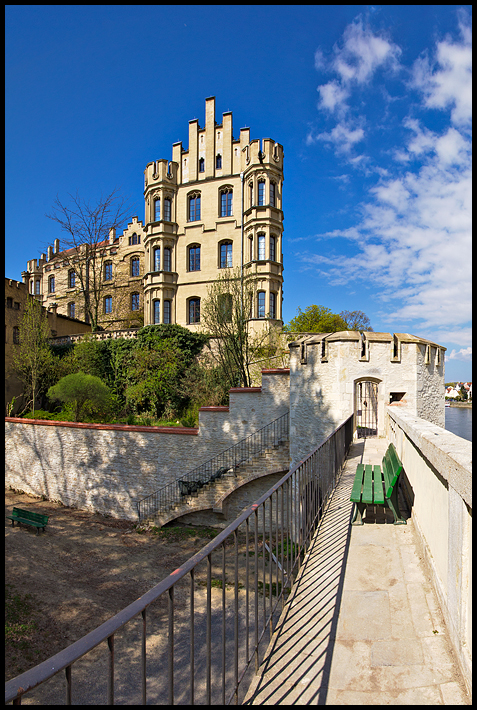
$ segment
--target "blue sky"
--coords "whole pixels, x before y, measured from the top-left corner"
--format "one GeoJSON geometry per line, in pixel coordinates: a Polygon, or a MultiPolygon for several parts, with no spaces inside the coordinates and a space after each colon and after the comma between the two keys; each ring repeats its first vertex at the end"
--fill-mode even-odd
{"type": "Polygon", "coordinates": [[[376,331],[409,332],[435,341],[446,347],[446,380],[471,380],[471,7],[451,5],[347,5],[217,6],[213,5],[101,6],[6,6],[6,277],[20,280],[28,259],[38,257],[62,232],[46,217],[57,194],[62,198],[76,192],[90,200],[117,187],[131,200],[132,212],[143,219],[143,170],[153,160],[172,157],[172,143],[180,141],[187,147],[189,120],[196,118],[204,125],[205,97],[216,96],[216,120],[231,109],[236,139],[242,126],[250,126],[251,138],[271,138],[284,145],[284,320],[290,320],[299,308],[318,303],[334,311],[363,310],[376,331]]]}

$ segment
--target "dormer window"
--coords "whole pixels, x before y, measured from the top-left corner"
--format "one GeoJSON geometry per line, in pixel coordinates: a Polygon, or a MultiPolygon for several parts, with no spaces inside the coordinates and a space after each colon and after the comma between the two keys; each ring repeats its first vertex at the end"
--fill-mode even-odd
{"type": "Polygon", "coordinates": [[[129,237],[129,245],[135,245],[140,244],[140,236],[135,233],[133,235],[129,237]]]}

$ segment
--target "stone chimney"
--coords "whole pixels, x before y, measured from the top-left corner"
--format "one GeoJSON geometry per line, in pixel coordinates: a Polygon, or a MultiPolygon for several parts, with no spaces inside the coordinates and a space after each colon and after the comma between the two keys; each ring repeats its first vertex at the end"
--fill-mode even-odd
{"type": "Polygon", "coordinates": [[[109,243],[112,245],[116,236],[116,230],[115,228],[111,228],[109,232],[109,243]]]}
{"type": "Polygon", "coordinates": [[[55,239],[54,242],[54,250],[55,254],[58,254],[60,250],[60,241],[59,239],[55,239]]]}
{"type": "Polygon", "coordinates": [[[47,251],[48,260],[49,262],[52,258],[54,253],[53,248],[52,246],[48,246],[47,251]]]}

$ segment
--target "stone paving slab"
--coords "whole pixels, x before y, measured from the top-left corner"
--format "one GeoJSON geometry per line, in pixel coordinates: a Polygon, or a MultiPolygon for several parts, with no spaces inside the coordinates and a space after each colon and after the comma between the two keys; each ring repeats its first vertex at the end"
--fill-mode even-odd
{"type": "Polygon", "coordinates": [[[363,526],[350,526],[352,505],[349,499],[357,463],[379,463],[388,445],[384,439],[368,439],[352,444],[343,474],[319,529],[312,542],[289,599],[265,655],[263,662],[248,691],[244,704],[256,705],[359,704],[387,704],[463,705],[470,704],[463,680],[453,655],[443,618],[431,582],[419,557],[412,520],[401,495],[400,506],[408,525],[394,526],[391,511],[369,509],[363,526]]]}

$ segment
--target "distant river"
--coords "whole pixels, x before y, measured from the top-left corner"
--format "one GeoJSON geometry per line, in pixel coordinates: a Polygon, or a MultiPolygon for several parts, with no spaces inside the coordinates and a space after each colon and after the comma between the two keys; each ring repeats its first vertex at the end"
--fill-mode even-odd
{"type": "Polygon", "coordinates": [[[445,429],[467,440],[472,441],[472,408],[446,407],[445,410],[445,429]]]}

